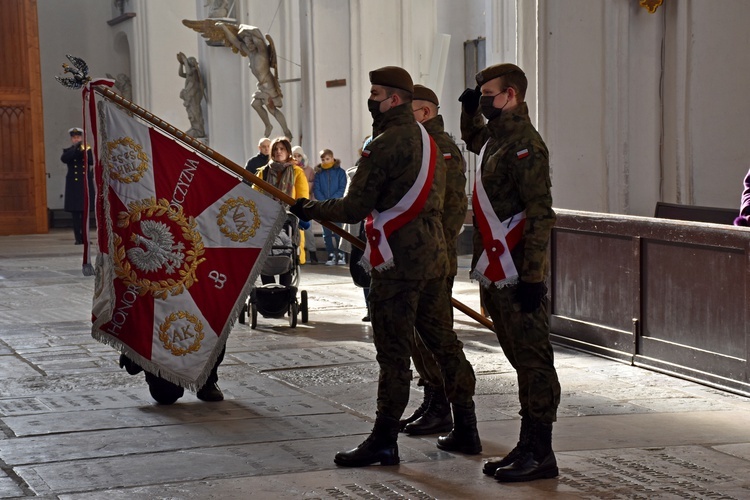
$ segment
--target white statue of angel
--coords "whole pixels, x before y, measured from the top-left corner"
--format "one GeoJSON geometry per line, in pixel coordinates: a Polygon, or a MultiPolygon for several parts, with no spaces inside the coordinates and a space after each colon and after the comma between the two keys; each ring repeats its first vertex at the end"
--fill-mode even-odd
{"type": "Polygon", "coordinates": [[[269,119],[269,112],[281,126],[285,136],[291,140],[293,136],[287,125],[285,117],[280,109],[283,104],[283,95],[279,84],[277,59],[274,42],[268,33],[264,37],[259,28],[250,25],[227,23],[206,19],[201,21],[183,20],[183,24],[193,29],[212,42],[220,42],[249,59],[249,68],[257,80],[256,90],[253,94],[252,106],[259,115],[265,126],[264,137],[270,137],[273,127],[269,119]]]}

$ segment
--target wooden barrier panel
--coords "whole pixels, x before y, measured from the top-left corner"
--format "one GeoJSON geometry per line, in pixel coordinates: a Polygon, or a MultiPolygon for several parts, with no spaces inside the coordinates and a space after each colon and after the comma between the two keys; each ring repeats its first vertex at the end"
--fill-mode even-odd
{"type": "Polygon", "coordinates": [[[551,248],[552,269],[551,284],[553,338],[556,342],[646,367],[675,374],[714,386],[750,395],[748,319],[748,300],[750,296],[750,230],[731,226],[650,218],[558,210],[558,220],[553,232],[551,248]]]}

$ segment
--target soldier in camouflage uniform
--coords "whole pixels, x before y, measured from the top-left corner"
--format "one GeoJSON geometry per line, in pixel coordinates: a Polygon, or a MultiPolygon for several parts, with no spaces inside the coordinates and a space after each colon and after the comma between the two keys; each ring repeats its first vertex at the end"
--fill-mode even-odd
{"type": "MultiPolygon", "coordinates": [[[[556,218],[552,204],[548,151],[544,142],[530,120],[525,99],[527,80],[522,70],[513,64],[499,64],[487,68],[476,75],[477,88],[466,90],[459,99],[462,103],[461,126],[462,136],[469,150],[481,154],[481,172],[477,174],[477,185],[481,182],[498,220],[505,222],[525,211],[525,222],[518,244],[510,251],[518,278],[502,283],[491,283],[481,288],[483,302],[493,321],[500,345],[517,373],[522,422],[519,443],[506,457],[491,459],[485,463],[483,471],[501,481],[526,481],[557,476],[558,470],[551,444],[551,433],[560,399],[560,387],[554,364],[544,279],[548,268],[547,252],[551,231],[556,218]]],[[[478,260],[483,251],[489,252],[496,242],[484,243],[477,221],[477,203],[474,203],[475,225],[472,271],[474,277],[478,260]]]]}
{"type": "Polygon", "coordinates": [[[392,253],[392,259],[379,264],[370,252],[372,267],[369,299],[374,341],[380,370],[377,399],[377,414],[372,434],[354,450],[336,453],[334,462],[343,466],[362,466],[379,462],[385,466],[399,463],[397,441],[400,418],[408,402],[412,374],[410,368],[410,338],[415,327],[421,332],[423,340],[440,364],[447,396],[453,406],[456,425],[451,433],[438,439],[438,448],[477,454],[481,451],[473,400],[475,381],[473,370],[463,353],[463,346],[452,329],[451,306],[444,284],[449,267],[441,220],[445,185],[445,164],[441,155],[437,154],[431,182],[418,176],[423,171],[422,133],[410,107],[414,86],[409,74],[401,68],[391,66],[372,71],[370,75],[371,88],[368,106],[373,117],[373,140],[363,151],[346,195],[342,198],[323,201],[299,200],[289,209],[303,220],[314,219],[356,223],[368,216],[379,217],[385,212],[396,210],[411,188],[421,181],[426,198],[418,211],[404,218],[405,223],[389,234],[368,232],[368,248],[373,252],[384,244],[380,239],[384,237],[392,253]]]}
{"type": "MultiPolygon", "coordinates": [[[[448,296],[451,296],[454,278],[457,272],[457,239],[463,225],[467,209],[465,163],[462,154],[452,138],[444,129],[443,117],[438,114],[439,101],[437,95],[430,89],[421,85],[415,85],[412,109],[416,120],[423,125],[428,133],[435,140],[446,164],[446,186],[442,222],[450,268],[445,283],[448,296]]],[[[422,403],[411,416],[401,421],[401,430],[410,435],[421,435],[438,433],[451,430],[453,422],[451,416],[450,406],[446,397],[439,365],[427,348],[417,332],[412,337],[412,361],[419,375],[419,385],[424,386],[424,397],[422,403]]]]}

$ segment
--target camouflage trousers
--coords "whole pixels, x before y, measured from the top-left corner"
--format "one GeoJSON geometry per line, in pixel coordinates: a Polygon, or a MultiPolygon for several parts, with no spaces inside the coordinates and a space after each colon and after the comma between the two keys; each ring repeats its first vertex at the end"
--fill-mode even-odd
{"type": "MultiPolygon", "coordinates": [[[[436,388],[443,388],[443,381],[440,366],[421,338],[419,332],[415,329],[411,339],[411,350],[412,362],[419,376],[418,386],[423,386],[427,385],[436,388]]],[[[449,298],[452,294],[454,276],[448,276],[445,283],[447,293],[449,298]]],[[[453,309],[451,305],[451,321],[453,318],[453,309]]]]}
{"type": "Polygon", "coordinates": [[[516,298],[516,285],[499,289],[492,285],[490,288],[481,288],[482,300],[494,323],[497,337],[507,358],[516,371],[521,409],[520,414],[547,423],[555,422],[561,394],[561,390],[554,364],[554,356],[550,340],[550,329],[546,296],[539,309],[532,313],[522,313],[516,298]]]}
{"type": "Polygon", "coordinates": [[[415,326],[420,333],[422,340],[439,364],[448,400],[459,405],[470,405],[473,401],[475,378],[473,370],[463,353],[463,347],[452,328],[451,303],[442,278],[429,280],[388,280],[374,278],[372,282],[368,299],[373,330],[373,337],[380,369],[377,400],[377,413],[397,419],[401,417],[408,403],[412,373],[410,369],[410,346],[415,326]]]}

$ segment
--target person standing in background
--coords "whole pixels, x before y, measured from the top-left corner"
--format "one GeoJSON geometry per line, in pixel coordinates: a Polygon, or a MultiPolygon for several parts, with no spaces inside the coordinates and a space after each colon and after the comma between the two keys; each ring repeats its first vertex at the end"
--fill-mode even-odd
{"type": "MultiPolygon", "coordinates": [[[[343,197],[347,186],[347,176],[345,171],[341,167],[340,160],[334,158],[333,152],[329,149],[325,149],[320,152],[321,163],[316,166],[315,171],[314,189],[313,190],[315,200],[323,201],[343,197]]],[[[323,227],[324,240],[328,257],[326,265],[345,265],[346,261],[344,253],[339,249],[340,237],[327,227],[323,227]]],[[[342,227],[342,223],[335,223],[338,227],[342,227]]]]}
{"type": "Polygon", "coordinates": [[[264,136],[258,143],[258,147],[259,153],[255,156],[248,159],[245,167],[251,174],[256,174],[258,169],[268,163],[271,149],[271,140],[264,136]]]}
{"type": "Polygon", "coordinates": [[[64,149],[60,160],[67,165],[67,172],[65,185],[64,210],[71,213],[72,218],[73,230],[76,245],[83,243],[83,230],[88,231],[89,226],[88,221],[83,221],[85,189],[84,183],[88,177],[88,189],[90,206],[93,210],[94,191],[92,170],[88,170],[88,175],[86,175],[86,166],[93,166],[93,156],[90,146],[84,148],[83,141],[83,130],[75,127],[68,130],[72,146],[64,149]]]}
{"type": "MultiPolygon", "coordinates": [[[[311,199],[315,199],[313,194],[314,186],[315,172],[313,168],[309,165],[307,156],[301,146],[293,146],[292,153],[295,164],[303,170],[307,179],[310,193],[311,199]]],[[[305,244],[304,248],[307,254],[307,263],[313,265],[318,265],[316,241],[315,241],[313,224],[311,222],[308,227],[304,230],[304,238],[305,244]]]]}
{"type": "MultiPolygon", "coordinates": [[[[294,199],[309,197],[309,187],[303,170],[295,164],[292,154],[292,147],[290,141],[285,137],[278,137],[271,142],[271,156],[268,164],[258,170],[257,176],[294,199]]],[[[291,271],[279,275],[279,283],[286,286],[291,285],[293,277],[291,271]]],[[[300,236],[300,247],[299,262],[303,265],[306,261],[306,255],[304,251],[304,232],[300,236]]],[[[261,274],[261,280],[263,284],[275,283],[275,276],[261,274]]],[[[262,188],[257,185],[253,185],[254,189],[263,192],[262,188]]]]}

